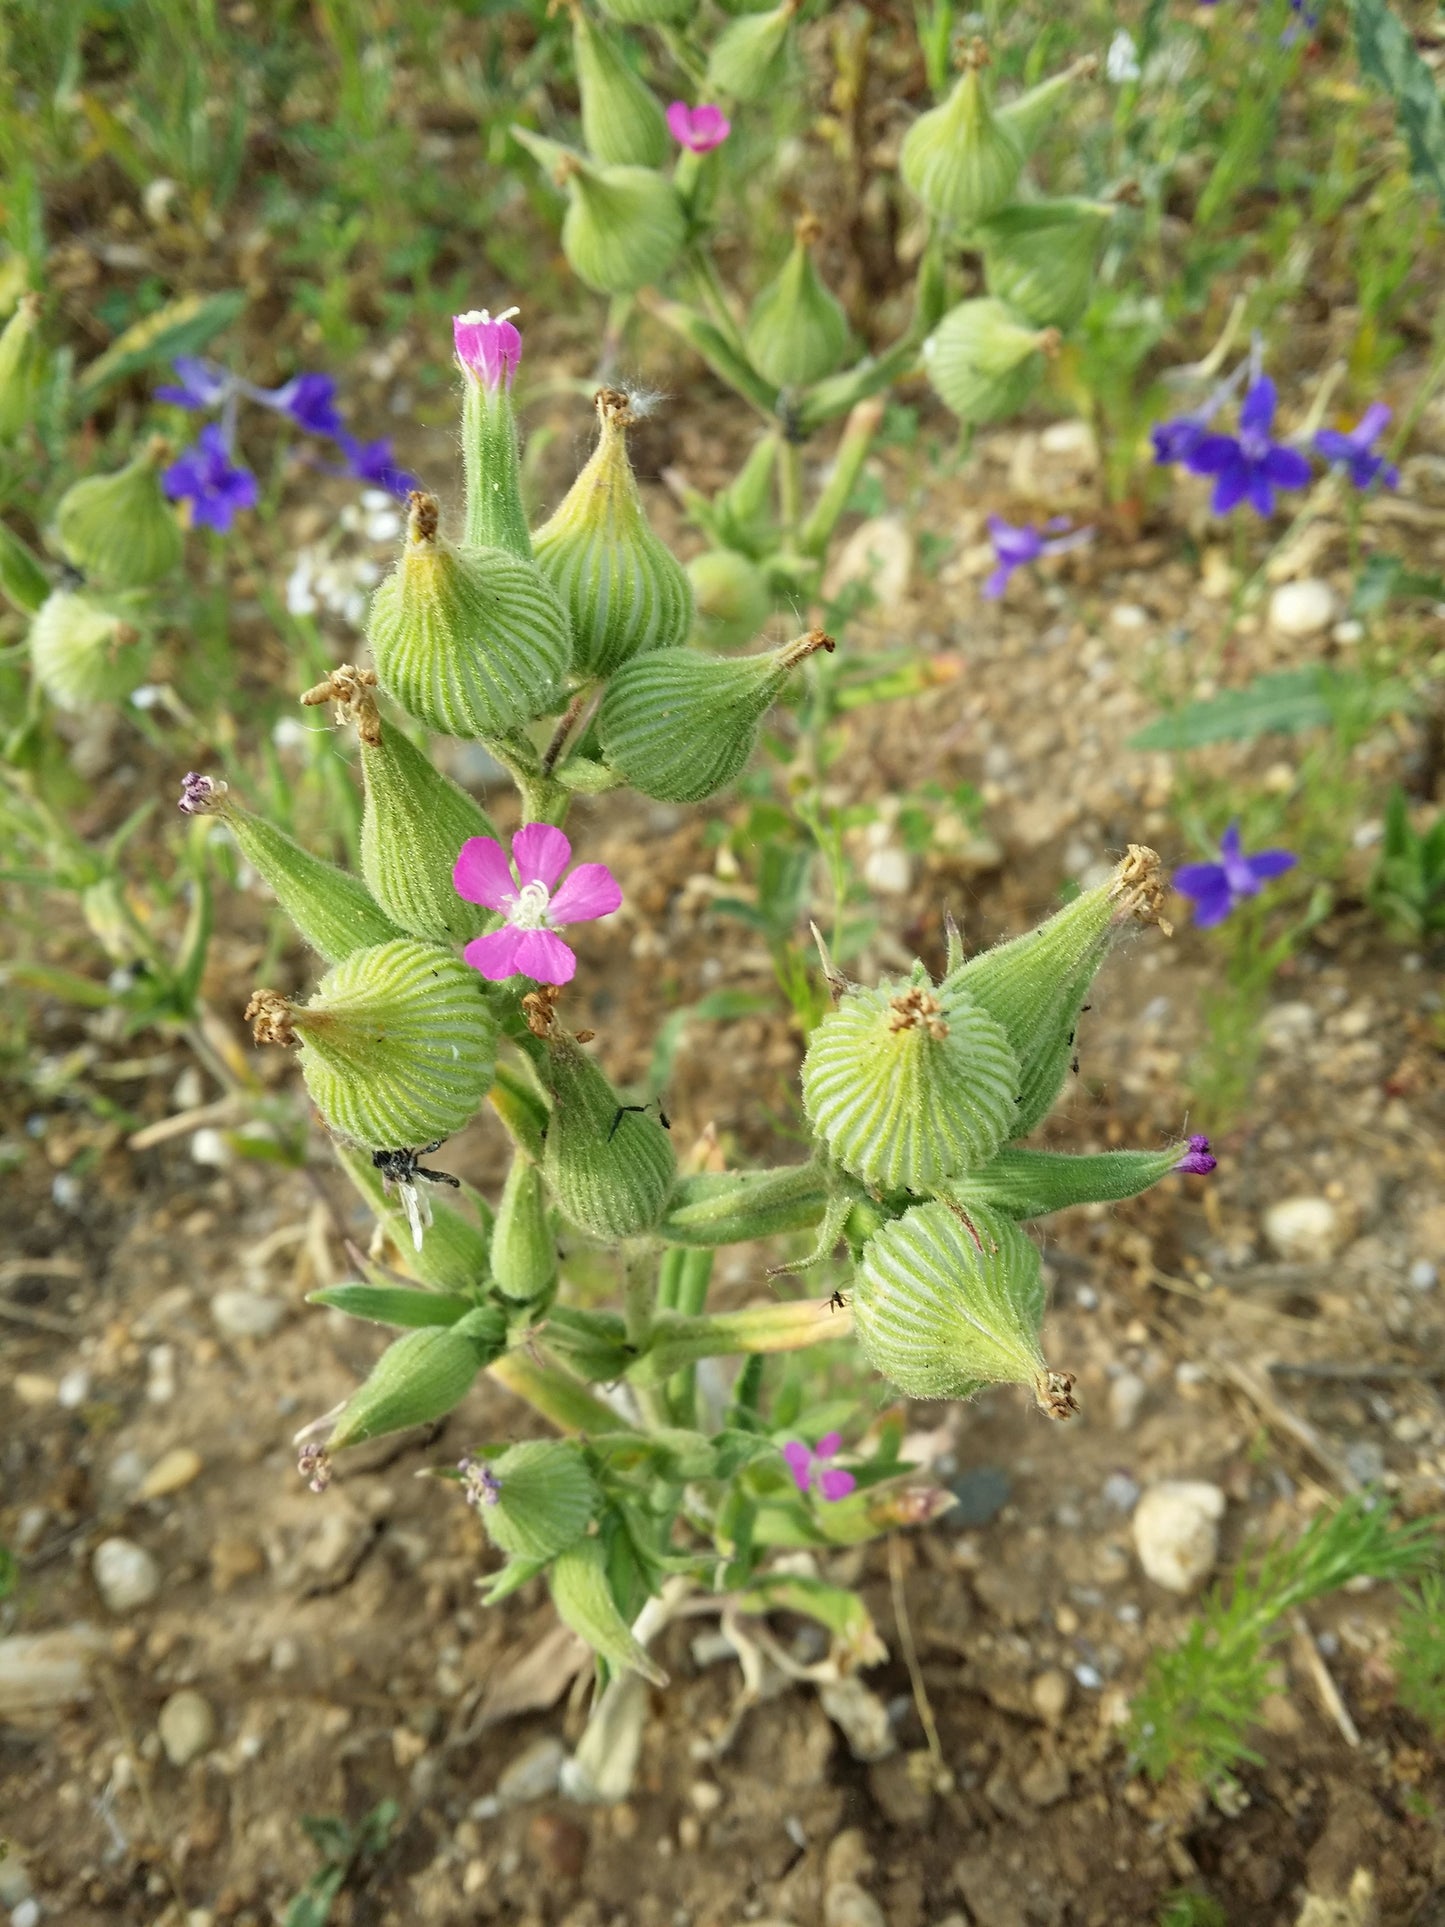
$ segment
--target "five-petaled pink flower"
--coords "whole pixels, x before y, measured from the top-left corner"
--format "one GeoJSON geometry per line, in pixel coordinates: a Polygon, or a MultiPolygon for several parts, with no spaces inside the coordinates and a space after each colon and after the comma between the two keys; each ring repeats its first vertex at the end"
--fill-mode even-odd
{"type": "Polygon", "coordinates": [[[855,1489],[856,1481],[853,1473],[845,1469],[831,1466],[829,1462],[838,1454],[842,1446],[841,1433],[833,1431],[821,1436],[815,1449],[800,1441],[790,1441],[783,1445],[782,1453],[799,1491],[805,1495],[815,1487],[822,1499],[830,1502],[844,1499],[855,1489]]]}
{"type": "Polygon", "coordinates": [[[559,828],[532,823],[513,835],[511,862],[495,838],[473,836],[463,845],[453,869],[454,887],[463,898],[504,914],[505,927],[477,937],[464,948],[463,957],[487,979],[498,982],[519,974],[541,983],[560,985],[570,982],[577,968],[574,952],[555,932],[554,926],[598,919],[620,908],[622,890],[605,864],[581,864],[557,887],[571,856],[571,843],[559,828]]]}
{"type": "Polygon", "coordinates": [[[684,101],[671,102],[666,112],[667,127],[676,141],[691,152],[700,155],[711,151],[720,145],[731,133],[731,123],[718,106],[706,103],[690,109],[684,101]]]}
{"type": "Polygon", "coordinates": [[[514,306],[494,318],[484,308],[453,317],[455,353],[462,365],[493,391],[504,378],[509,389],[522,353],[522,337],[510,318],[519,311],[514,306]]]}

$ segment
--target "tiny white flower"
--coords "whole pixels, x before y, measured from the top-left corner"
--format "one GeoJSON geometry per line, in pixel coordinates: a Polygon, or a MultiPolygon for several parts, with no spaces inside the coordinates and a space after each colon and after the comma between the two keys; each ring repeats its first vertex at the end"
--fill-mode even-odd
{"type": "Polygon", "coordinates": [[[1108,79],[1117,85],[1138,80],[1141,72],[1134,40],[1126,29],[1120,28],[1113,37],[1106,56],[1106,74],[1108,79]]]}

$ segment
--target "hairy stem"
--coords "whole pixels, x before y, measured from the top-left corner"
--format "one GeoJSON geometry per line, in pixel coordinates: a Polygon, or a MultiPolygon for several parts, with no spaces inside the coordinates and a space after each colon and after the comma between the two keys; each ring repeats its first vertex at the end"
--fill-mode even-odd
{"type": "Polygon", "coordinates": [[[490,1376],[530,1405],[559,1430],[568,1434],[592,1434],[631,1429],[627,1421],[588,1390],[582,1382],[537,1348],[528,1347],[510,1351],[493,1362],[488,1369],[490,1376]]]}

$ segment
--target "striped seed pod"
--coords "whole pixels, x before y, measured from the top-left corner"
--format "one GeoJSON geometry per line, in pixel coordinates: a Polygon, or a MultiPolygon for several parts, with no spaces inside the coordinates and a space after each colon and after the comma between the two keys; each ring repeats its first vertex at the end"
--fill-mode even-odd
{"type": "Polygon", "coordinates": [[[772,613],[772,598],[766,579],[754,561],[731,549],[710,549],[693,558],[686,567],[694,598],[693,639],[702,647],[726,649],[738,646],[754,638],[772,613]]]}
{"type": "Polygon", "coordinates": [[[495,1502],[485,1507],[481,1513],[490,1538],[504,1552],[528,1559],[551,1559],[582,1539],[600,1503],[600,1494],[580,1447],[567,1440],[545,1440],[515,1444],[489,1464],[498,1488],[495,1502]]]}
{"type": "Polygon", "coordinates": [[[617,1673],[635,1671],[655,1686],[667,1685],[668,1676],[637,1640],[614,1599],[607,1572],[605,1553],[599,1539],[585,1537],[559,1555],[549,1570],[549,1588],[560,1619],[617,1673]]]}
{"type": "Polygon", "coordinates": [[[756,295],[745,329],[745,343],[751,363],[766,379],[780,387],[806,385],[836,369],[848,346],[850,332],[845,311],[818,274],[810,252],[821,232],[821,225],[809,215],[796,224],[794,245],[779,274],[756,295]]]}
{"type": "Polygon", "coordinates": [[[706,73],[706,91],[709,98],[724,94],[746,104],[759,100],[782,79],[783,57],[789,29],[802,0],[783,0],[783,4],[769,11],[744,15],[731,21],[712,46],[706,73]]]}
{"type": "Polygon", "coordinates": [[[565,188],[569,199],[561,234],[562,250],[575,273],[596,292],[625,295],[659,279],[685,244],[687,223],[681,199],[673,185],[652,169],[633,165],[600,165],[527,129],[514,126],[514,136],[539,162],[557,186],[565,188]]]}
{"type": "Polygon", "coordinates": [[[616,33],[599,32],[577,0],[572,7],[574,57],[579,91],[583,137],[589,155],[600,164],[659,168],[668,157],[671,145],[661,106],[626,58],[621,39],[616,33]]]}
{"type": "Polygon", "coordinates": [[[555,1283],[558,1270],[556,1244],[548,1214],[539,1167],[524,1152],[516,1151],[512,1161],[496,1213],[490,1252],[492,1273],[498,1287],[508,1299],[529,1303],[545,1296],[555,1283]]]}
{"type": "Polygon", "coordinates": [[[122,607],[82,592],[57,589],[46,598],[30,626],[28,641],[32,670],[51,701],[64,710],[81,710],[97,704],[122,701],[143,682],[148,662],[140,631],[122,607]]]}
{"type": "Polygon", "coordinates": [[[63,495],[56,510],[56,532],[65,557],[103,589],[121,590],[145,588],[168,574],[180,561],[184,539],[174,511],[162,492],[156,471],[168,452],[166,443],[157,436],[127,465],[113,474],[87,477],[73,484],[63,495]]]}
{"type": "Polygon", "coordinates": [[[454,1408],[470,1388],[480,1370],[505,1348],[506,1318],[497,1307],[487,1306],[468,1311],[452,1325],[424,1327],[409,1331],[387,1348],[364,1382],[348,1400],[327,1443],[330,1450],[339,1450],[372,1438],[436,1420],[454,1408]]]}
{"type": "Polygon", "coordinates": [[[549,1033],[542,1075],[554,1100],[542,1165],[544,1180],[566,1218],[597,1238],[614,1240],[638,1235],[653,1228],[662,1216],[675,1175],[676,1161],[668,1131],[644,1109],[625,1107],[607,1078],[571,1035],[558,1028],[549,1033]]]}
{"type": "Polygon", "coordinates": [[[981,296],[959,304],[950,311],[923,344],[922,355],[925,371],[936,393],[962,422],[984,423],[1012,413],[1022,406],[1042,374],[1045,358],[1058,351],[1057,331],[1032,328],[1002,301],[981,296]]]}
{"type": "Polygon", "coordinates": [[[1021,204],[1004,208],[983,227],[985,274],[989,293],[1005,302],[1026,321],[1038,327],[1067,329],[1081,318],[1091,299],[1101,246],[1114,214],[1113,204],[1076,199],[1021,204]]]}
{"type": "Polygon", "coordinates": [[[983,42],[976,39],[965,54],[963,71],[946,101],[914,121],[902,144],[898,168],[905,183],[933,217],[966,231],[996,212],[1012,198],[1019,180],[1026,149],[1019,133],[994,112],[984,72],[989,57],[983,42]]]}

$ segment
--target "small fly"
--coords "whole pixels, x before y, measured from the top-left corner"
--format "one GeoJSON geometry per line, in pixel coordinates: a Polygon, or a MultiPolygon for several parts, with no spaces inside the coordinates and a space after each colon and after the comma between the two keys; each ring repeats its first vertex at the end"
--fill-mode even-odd
{"type": "Polygon", "coordinates": [[[395,1186],[411,1227],[415,1249],[420,1253],[425,1229],[433,1222],[429,1199],[417,1188],[417,1178],[460,1189],[460,1180],[451,1174],[424,1166],[419,1160],[441,1148],[442,1139],[416,1149],[376,1150],[371,1153],[373,1166],[381,1175],[384,1192],[395,1186]]]}

